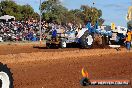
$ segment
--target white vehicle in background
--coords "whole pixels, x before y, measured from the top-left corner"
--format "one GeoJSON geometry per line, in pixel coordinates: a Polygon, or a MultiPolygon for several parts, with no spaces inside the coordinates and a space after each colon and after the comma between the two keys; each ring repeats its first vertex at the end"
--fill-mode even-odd
{"type": "Polygon", "coordinates": [[[127,31],[127,28],[125,27],[117,26],[115,30],[113,30],[113,32],[122,33],[124,35],[126,35],[127,31]]]}
{"type": "Polygon", "coordinates": [[[127,28],[125,27],[119,27],[118,33],[123,33],[123,35],[126,35],[127,31],[127,28]]]}
{"type": "Polygon", "coordinates": [[[117,28],[116,26],[114,30],[112,30],[112,38],[111,36],[109,44],[113,44],[111,45],[116,44],[120,45],[124,44],[125,39],[127,31],[127,28],[119,26],[117,26],[117,28]]]}

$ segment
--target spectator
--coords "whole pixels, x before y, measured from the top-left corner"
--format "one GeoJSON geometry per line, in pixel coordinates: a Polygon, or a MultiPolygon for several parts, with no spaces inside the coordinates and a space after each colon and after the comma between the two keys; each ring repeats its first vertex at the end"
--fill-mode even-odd
{"type": "Polygon", "coordinates": [[[129,29],[126,35],[126,38],[125,43],[126,41],[126,46],[127,50],[129,50],[130,52],[132,38],[132,33],[129,29]]]}

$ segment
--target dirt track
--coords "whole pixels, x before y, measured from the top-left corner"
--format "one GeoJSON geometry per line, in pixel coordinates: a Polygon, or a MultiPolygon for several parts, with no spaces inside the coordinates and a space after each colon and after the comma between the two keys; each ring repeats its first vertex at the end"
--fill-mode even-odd
{"type": "MultiPolygon", "coordinates": [[[[34,48],[33,49],[32,45],[19,45],[15,44],[17,45],[0,45],[0,61],[6,64],[10,67],[14,75],[14,88],[81,88],[80,84],[79,82],[82,77],[81,72],[82,67],[84,67],[89,73],[90,80],[91,79],[128,79],[132,81],[132,53],[128,52],[127,53],[125,49],[121,49],[123,50],[117,52],[115,49],[93,49],[89,50],[83,49],[57,49],[59,50],[49,49],[51,50],[34,48]]],[[[87,88],[132,88],[132,84],[128,86],[91,86],[87,88]]]]}

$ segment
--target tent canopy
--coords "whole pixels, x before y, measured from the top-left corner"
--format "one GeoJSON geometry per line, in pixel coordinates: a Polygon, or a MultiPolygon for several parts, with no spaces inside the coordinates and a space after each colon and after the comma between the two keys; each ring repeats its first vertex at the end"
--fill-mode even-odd
{"type": "Polygon", "coordinates": [[[5,16],[1,16],[0,19],[2,20],[6,20],[7,21],[11,19],[15,20],[15,17],[14,16],[4,15],[5,16]]]}

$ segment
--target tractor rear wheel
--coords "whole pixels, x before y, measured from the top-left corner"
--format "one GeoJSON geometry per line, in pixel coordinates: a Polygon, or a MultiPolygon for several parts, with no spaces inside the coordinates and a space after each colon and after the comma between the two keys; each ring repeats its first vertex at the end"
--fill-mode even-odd
{"type": "Polygon", "coordinates": [[[89,31],[86,31],[80,39],[80,41],[82,48],[91,48],[93,44],[94,39],[92,35],[87,32],[89,31]]]}
{"type": "Polygon", "coordinates": [[[7,66],[8,65],[5,65],[1,63],[0,64],[0,88],[14,88],[13,85],[13,79],[12,74],[10,70],[7,66]]]}

